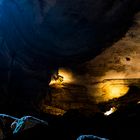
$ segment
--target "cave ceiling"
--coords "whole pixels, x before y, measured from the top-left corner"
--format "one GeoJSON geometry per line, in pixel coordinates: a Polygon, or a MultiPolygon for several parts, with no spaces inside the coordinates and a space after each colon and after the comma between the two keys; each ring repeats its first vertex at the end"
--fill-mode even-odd
{"type": "Polygon", "coordinates": [[[74,1],[70,0],[65,1],[63,0],[44,1],[44,3],[38,0],[32,1],[27,0],[23,1],[17,1],[11,2],[10,0],[6,0],[1,2],[1,30],[6,45],[10,52],[10,55],[13,55],[17,62],[32,69],[45,69],[44,63],[50,65],[65,65],[81,63],[85,61],[95,57],[111,44],[122,37],[132,23],[132,19],[134,14],[138,9],[138,5],[139,1],[137,0],[132,1],[128,0],[120,1],[117,0],[113,1],[108,0],[106,1],[101,0],[97,1],[89,0],[88,2],[79,0],[74,1]]]}

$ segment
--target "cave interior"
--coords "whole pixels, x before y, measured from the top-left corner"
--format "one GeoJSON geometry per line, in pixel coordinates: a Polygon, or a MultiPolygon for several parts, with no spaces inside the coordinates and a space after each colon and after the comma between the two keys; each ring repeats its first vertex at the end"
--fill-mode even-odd
{"type": "Polygon", "coordinates": [[[79,136],[86,135],[94,135],[98,137],[102,140],[121,140],[132,139],[130,140],[140,139],[139,129],[140,123],[140,32],[140,0],[75,0],[76,1],[68,0],[0,0],[0,113],[5,114],[19,118],[23,116],[33,116],[45,121],[49,124],[46,126],[38,124],[31,128],[13,135],[8,135],[9,127],[11,123],[10,119],[0,119],[0,139],[13,140],[37,139],[42,140],[80,140],[97,139],[95,138],[88,138],[78,139],[79,136]],[[2,137],[3,133],[6,137],[2,137]]]}

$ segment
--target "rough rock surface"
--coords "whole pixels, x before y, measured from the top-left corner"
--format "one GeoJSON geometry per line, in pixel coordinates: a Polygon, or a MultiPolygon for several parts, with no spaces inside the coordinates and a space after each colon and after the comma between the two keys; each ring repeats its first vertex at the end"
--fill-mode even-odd
{"type": "MultiPolygon", "coordinates": [[[[0,81],[1,101],[0,103],[2,107],[1,110],[8,112],[13,111],[23,113],[22,110],[30,111],[31,110],[37,110],[38,103],[49,91],[48,85],[52,74],[57,70],[58,66],[68,65],[74,68],[79,62],[83,63],[83,67],[79,66],[81,70],[74,71],[80,80],[79,82],[83,81],[92,88],[88,79],[96,79],[94,77],[90,78],[95,71],[96,67],[92,68],[92,66],[97,59],[90,63],[89,61],[87,65],[83,62],[92,58],[93,58],[103,51],[104,48],[111,46],[112,43],[121,39],[133,22],[133,16],[139,9],[139,0],[105,0],[107,1],[101,0],[98,1],[94,0],[66,0],[55,0],[51,1],[49,0],[41,1],[37,0],[33,1],[25,0],[17,0],[13,1],[9,0],[0,0],[0,41],[1,45],[0,58],[0,81]],[[77,75],[83,72],[83,76],[77,75]],[[18,107],[19,103],[22,107],[18,107]]],[[[100,68],[106,69],[103,64],[100,68]]],[[[129,62],[130,58],[125,59],[129,62]]],[[[84,96],[82,95],[82,101],[84,96]]],[[[90,99],[92,99],[90,93],[90,99]]]]}
{"type": "Polygon", "coordinates": [[[107,140],[109,139],[98,137],[99,136],[89,135],[82,135],[78,137],[77,140],[87,140],[85,139],[94,140],[107,140]]]}
{"type": "Polygon", "coordinates": [[[20,118],[15,117],[8,115],[4,114],[0,114],[0,140],[2,140],[12,136],[13,135],[18,134],[16,133],[20,133],[25,130],[30,129],[36,126],[37,125],[44,125],[48,126],[48,123],[45,121],[32,116],[24,116],[20,118]]]}
{"type": "MultiPolygon", "coordinates": [[[[131,90],[131,85],[136,86],[137,90],[140,90],[140,80],[139,82],[140,74],[140,69],[139,65],[140,51],[140,13],[137,13],[134,18],[133,24],[123,37],[119,41],[115,43],[109,48],[95,58],[82,64],[71,70],[73,81],[72,83],[62,83],[62,87],[58,88],[57,86],[52,87],[52,101],[46,101],[46,105],[51,105],[55,107],[60,108],[64,110],[73,109],[81,109],[88,110],[92,110],[92,112],[98,112],[101,110],[97,107],[97,103],[111,100],[112,99],[117,98],[124,95],[130,91],[133,97],[128,98],[129,94],[122,102],[123,106],[126,103],[133,102],[137,103],[140,99],[138,92],[134,95],[135,90],[131,90]],[[112,93],[107,89],[103,87],[108,85],[103,80],[108,78],[110,82],[113,86],[112,80],[117,86],[113,89],[119,91],[112,93]]],[[[121,100],[120,103],[121,105],[121,100]]]]}

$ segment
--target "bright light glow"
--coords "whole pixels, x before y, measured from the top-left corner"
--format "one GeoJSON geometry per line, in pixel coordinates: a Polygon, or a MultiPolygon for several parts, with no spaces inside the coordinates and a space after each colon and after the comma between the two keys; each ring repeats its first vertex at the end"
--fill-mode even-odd
{"type": "Polygon", "coordinates": [[[50,85],[55,85],[57,87],[63,87],[63,85],[61,84],[68,83],[73,83],[74,81],[74,77],[71,71],[67,69],[61,68],[60,70],[59,68],[58,74],[59,74],[57,79],[52,78],[51,83],[50,81],[50,85]]]}
{"type": "Polygon", "coordinates": [[[110,81],[105,83],[104,84],[102,88],[102,90],[105,94],[105,98],[109,99],[118,98],[124,95],[128,92],[129,88],[128,86],[123,84],[123,81],[121,84],[115,83],[115,80],[111,82],[110,81]]]}
{"type": "Polygon", "coordinates": [[[110,110],[105,112],[104,115],[108,116],[109,115],[116,111],[117,109],[115,107],[111,107],[113,108],[110,108],[110,110]]]}
{"type": "Polygon", "coordinates": [[[58,75],[58,77],[54,79],[54,78],[53,76],[49,85],[55,85],[53,84],[60,85],[61,85],[63,81],[64,77],[60,75],[58,75]]]}
{"type": "Polygon", "coordinates": [[[59,76],[60,74],[63,78],[63,82],[67,83],[71,83],[75,81],[74,80],[72,72],[70,70],[64,69],[63,68],[59,70],[59,76]]]}
{"type": "Polygon", "coordinates": [[[140,101],[138,101],[137,104],[140,104],[140,101]]]}

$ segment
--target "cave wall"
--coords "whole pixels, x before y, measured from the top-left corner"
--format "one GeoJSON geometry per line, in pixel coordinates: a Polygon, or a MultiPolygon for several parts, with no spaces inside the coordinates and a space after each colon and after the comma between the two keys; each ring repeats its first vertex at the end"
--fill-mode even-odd
{"type": "MultiPolygon", "coordinates": [[[[112,43],[117,41],[122,38],[132,24],[133,22],[133,16],[139,9],[139,0],[117,0],[113,1],[109,0],[101,0],[97,1],[93,0],[78,0],[74,1],[70,0],[52,0],[54,1],[47,0],[43,2],[38,0],[32,1],[27,0],[23,1],[15,0],[16,1],[4,0],[0,2],[0,40],[1,45],[0,56],[0,71],[1,80],[0,78],[1,88],[0,86],[2,100],[1,105],[5,105],[8,110],[10,105],[15,110],[20,110],[17,105],[21,104],[25,110],[31,107],[36,109],[36,103],[49,93],[49,89],[48,85],[51,79],[52,74],[57,71],[58,67],[66,66],[72,68],[77,77],[76,78],[80,81],[84,81],[90,85],[87,74],[91,77],[94,75],[100,75],[100,70],[96,69],[99,65],[95,66],[98,61],[98,57],[94,58],[106,48],[112,45],[112,43]],[[83,76],[79,75],[83,72],[83,76]],[[81,65],[77,67],[78,63],[81,65]]],[[[107,69],[105,64],[100,64],[99,69],[107,69]]],[[[110,63],[116,63],[115,60],[110,63]]],[[[104,72],[101,70],[102,76],[104,72]]]]}
{"type": "MultiPolygon", "coordinates": [[[[140,68],[139,63],[140,55],[140,13],[137,13],[134,17],[133,25],[129,29],[124,36],[110,47],[104,51],[99,55],[93,59],[82,64],[77,65],[76,67],[72,67],[67,70],[67,68],[63,68],[69,76],[70,81],[65,80],[66,75],[60,71],[60,75],[64,76],[64,82],[60,83],[63,85],[57,85],[58,83],[51,84],[52,88],[51,90],[52,94],[52,99],[51,101],[44,98],[47,102],[43,102],[42,108],[44,112],[52,112],[55,108],[59,108],[66,111],[70,109],[76,109],[81,110],[86,114],[90,114],[92,111],[92,114],[102,111],[99,104],[106,102],[103,107],[106,108],[106,104],[109,107],[114,105],[124,107],[130,104],[136,104],[140,99],[139,90],[140,92],[140,68]],[[52,109],[50,111],[46,107],[52,105],[52,109]]],[[[63,115],[64,111],[60,114],[63,115]]]]}

